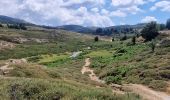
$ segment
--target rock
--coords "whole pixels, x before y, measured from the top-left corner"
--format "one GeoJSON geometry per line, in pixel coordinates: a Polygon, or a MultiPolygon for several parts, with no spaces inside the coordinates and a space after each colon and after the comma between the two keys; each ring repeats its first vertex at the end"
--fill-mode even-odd
{"type": "Polygon", "coordinates": [[[73,52],[71,56],[69,57],[71,58],[75,58],[81,54],[82,52],[83,51],[79,51],[77,52],[73,52]]]}

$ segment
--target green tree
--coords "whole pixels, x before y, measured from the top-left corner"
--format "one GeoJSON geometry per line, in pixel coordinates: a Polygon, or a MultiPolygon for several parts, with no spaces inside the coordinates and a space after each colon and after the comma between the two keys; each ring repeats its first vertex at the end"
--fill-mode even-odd
{"type": "Polygon", "coordinates": [[[133,36],[132,39],[132,44],[135,45],[136,43],[136,36],[133,36]]]}
{"type": "Polygon", "coordinates": [[[159,30],[162,31],[160,30],[165,30],[166,29],[166,25],[164,24],[159,24],[159,30]]]}
{"type": "Polygon", "coordinates": [[[146,41],[150,41],[155,38],[159,35],[157,24],[156,22],[152,22],[150,23],[149,23],[145,26],[141,32],[142,34],[141,35],[145,40],[146,41]]]}
{"type": "Polygon", "coordinates": [[[112,37],[112,42],[115,41],[114,37],[112,37]]]}
{"type": "Polygon", "coordinates": [[[166,25],[166,27],[169,31],[170,29],[170,19],[168,19],[166,25]]]}
{"type": "Polygon", "coordinates": [[[0,27],[3,27],[2,23],[1,25],[0,23],[0,27]]]}
{"type": "Polygon", "coordinates": [[[99,41],[99,37],[97,35],[94,39],[95,42],[99,41]]]}
{"type": "Polygon", "coordinates": [[[127,40],[127,36],[125,32],[124,36],[119,40],[122,41],[127,40]]]}
{"type": "Polygon", "coordinates": [[[96,30],[96,34],[102,33],[103,31],[103,29],[101,28],[97,28],[96,30]]]}

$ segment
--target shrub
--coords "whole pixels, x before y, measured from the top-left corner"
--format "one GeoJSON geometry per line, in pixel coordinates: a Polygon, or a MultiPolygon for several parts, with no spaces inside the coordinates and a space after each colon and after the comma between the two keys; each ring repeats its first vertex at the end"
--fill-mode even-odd
{"type": "Polygon", "coordinates": [[[119,40],[122,41],[127,40],[127,38],[126,34],[119,40]]]}
{"type": "Polygon", "coordinates": [[[112,42],[115,41],[114,37],[112,37],[112,42]]]}
{"type": "Polygon", "coordinates": [[[156,45],[155,44],[153,40],[150,44],[150,46],[153,53],[155,50],[156,45]]]}
{"type": "Polygon", "coordinates": [[[97,35],[94,39],[95,42],[99,41],[99,37],[97,35]]]}
{"type": "Polygon", "coordinates": [[[118,76],[108,76],[105,78],[105,82],[108,84],[114,83],[117,84],[121,84],[122,77],[117,75],[118,76]]]}
{"type": "Polygon", "coordinates": [[[149,87],[154,89],[157,90],[164,91],[167,85],[164,81],[158,80],[154,80],[150,82],[149,87]]]}
{"type": "Polygon", "coordinates": [[[159,71],[159,75],[163,78],[168,79],[170,79],[170,70],[162,70],[164,71],[159,71]]]}
{"type": "Polygon", "coordinates": [[[132,44],[135,45],[136,43],[136,37],[134,35],[132,38],[132,44]]]}
{"type": "Polygon", "coordinates": [[[2,23],[1,25],[0,23],[0,27],[3,27],[2,23]]]}

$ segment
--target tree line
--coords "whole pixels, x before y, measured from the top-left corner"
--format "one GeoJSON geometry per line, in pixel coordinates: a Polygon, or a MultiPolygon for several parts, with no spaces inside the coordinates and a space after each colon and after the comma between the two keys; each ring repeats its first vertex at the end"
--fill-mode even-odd
{"type": "MultiPolygon", "coordinates": [[[[94,34],[99,35],[105,35],[109,36],[113,34],[117,35],[124,34],[138,33],[137,29],[135,29],[131,27],[128,27],[124,26],[126,27],[114,28],[97,28],[94,34]]],[[[166,29],[170,30],[170,19],[168,19],[166,23],[167,24],[157,24],[157,27],[158,31],[161,31],[166,29]]]]}
{"type": "MultiPolygon", "coordinates": [[[[24,25],[26,24],[7,24],[7,27],[12,29],[16,29],[27,30],[26,26],[24,25]]],[[[2,24],[0,24],[0,27],[4,27],[4,25],[2,24]]]]}

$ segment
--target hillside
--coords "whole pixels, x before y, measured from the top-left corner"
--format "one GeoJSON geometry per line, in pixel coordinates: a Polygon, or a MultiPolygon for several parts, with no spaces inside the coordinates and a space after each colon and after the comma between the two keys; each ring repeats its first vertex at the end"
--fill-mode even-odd
{"type": "Polygon", "coordinates": [[[20,19],[10,17],[6,16],[0,15],[0,23],[5,24],[21,24],[34,25],[30,23],[20,19]]]}
{"type": "Polygon", "coordinates": [[[121,33],[121,31],[123,31],[127,29],[131,29],[140,30],[147,24],[138,24],[136,25],[123,25],[117,26],[103,27],[85,27],[77,25],[70,25],[58,26],[57,29],[61,29],[74,32],[89,34],[99,35],[103,35],[110,36],[116,34],[117,34],[117,33],[119,30],[121,35],[122,34],[124,33],[121,33]],[[97,32],[97,29],[101,29],[104,31],[100,32],[97,32]]]}
{"type": "MultiPolygon", "coordinates": [[[[170,37],[169,30],[161,31],[159,35],[152,41],[143,42],[141,36],[135,37],[135,44],[131,41],[134,39],[130,36],[126,37],[123,41],[121,36],[115,37],[113,42],[112,36],[103,37],[98,35],[98,41],[94,40],[95,35],[78,33],[61,29],[45,28],[41,26],[26,26],[27,30],[9,28],[3,24],[5,26],[0,28],[0,85],[0,99],[7,100],[24,100],[22,99],[31,100],[82,100],[150,100],[153,98],[156,100],[164,100],[169,99],[170,95],[170,73],[169,68],[170,62],[170,37]],[[155,44],[155,48],[153,52],[153,41],[155,44]]],[[[130,28],[125,26],[121,26],[119,27],[130,28]]],[[[139,26],[133,26],[137,28],[139,26]]]]}
{"type": "Polygon", "coordinates": [[[74,32],[83,33],[87,33],[85,34],[89,33],[87,34],[91,33],[94,33],[96,29],[88,28],[90,27],[85,27],[77,25],[65,25],[63,26],[58,26],[57,29],[61,29],[74,32]]]}
{"type": "MultiPolygon", "coordinates": [[[[37,25],[27,22],[24,20],[19,19],[6,16],[4,16],[0,15],[0,23],[5,24],[23,24],[27,26],[39,27],[48,29],[52,29],[63,30],[74,32],[88,34],[96,35],[111,36],[115,34],[123,34],[123,30],[124,31],[128,29],[137,30],[141,30],[146,24],[129,25],[121,25],[117,26],[103,27],[86,27],[78,25],[70,25],[56,26],[58,27],[53,26],[37,25]],[[102,29],[102,32],[98,32],[97,29],[102,29]]],[[[133,32],[129,32],[129,34],[133,34],[133,32]]]]}

